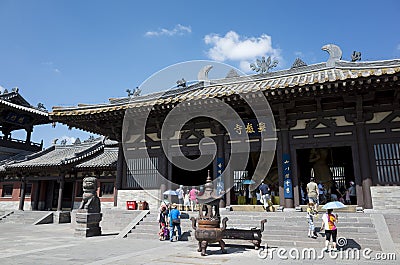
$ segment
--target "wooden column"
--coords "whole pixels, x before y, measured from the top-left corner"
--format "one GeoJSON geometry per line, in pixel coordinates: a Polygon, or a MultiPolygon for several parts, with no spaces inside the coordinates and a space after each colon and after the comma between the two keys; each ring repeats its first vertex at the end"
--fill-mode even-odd
{"type": "MultiPolygon", "coordinates": [[[[226,174],[222,175],[223,170],[224,172],[225,166],[225,137],[224,133],[220,132],[221,133],[217,134],[216,140],[217,146],[217,161],[216,169],[217,171],[215,175],[221,181],[223,181],[224,185],[224,190],[226,190],[226,186],[225,181],[230,177],[226,174]]],[[[220,207],[225,207],[226,203],[228,203],[221,200],[220,203],[220,207]]],[[[229,182],[226,184],[230,184],[229,182]]]]}
{"type": "Polygon", "coordinates": [[[58,200],[57,207],[57,211],[61,211],[62,209],[63,193],[65,181],[65,175],[63,174],[60,179],[59,182],[60,186],[59,184],[58,200]]]}
{"type": "Polygon", "coordinates": [[[26,137],[26,143],[29,144],[31,140],[31,134],[33,130],[32,126],[31,128],[30,126],[27,130],[26,128],[26,134],[27,132],[26,137]]]}
{"type": "Polygon", "coordinates": [[[283,188],[280,187],[280,197],[283,195],[285,199],[284,202],[286,208],[294,208],[294,202],[292,176],[292,171],[290,167],[290,163],[291,157],[290,159],[291,151],[289,141],[289,126],[286,115],[286,108],[282,103],[279,107],[279,128],[280,130],[278,140],[278,145],[280,145],[281,150],[281,154],[277,160],[278,165],[279,179],[283,179],[283,188]],[[282,188],[283,192],[281,192],[282,188]]]}
{"type": "MultiPolygon", "coordinates": [[[[361,183],[356,183],[357,186],[361,184],[363,196],[362,195],[363,201],[361,201],[359,196],[357,196],[357,204],[363,206],[364,208],[371,209],[372,207],[372,200],[370,187],[372,186],[372,179],[369,160],[368,151],[368,145],[366,137],[365,127],[364,122],[356,122],[357,147],[358,145],[359,162],[361,174],[361,183]]],[[[361,189],[356,189],[359,190],[361,189]]]]}
{"type": "Polygon", "coordinates": [[[24,210],[25,193],[26,189],[26,181],[24,177],[22,177],[21,180],[20,196],[19,205],[19,210],[24,210]]]}
{"type": "Polygon", "coordinates": [[[38,209],[39,207],[40,192],[41,188],[41,181],[37,180],[39,181],[34,182],[34,187],[35,187],[34,191],[33,204],[33,210],[40,210],[38,209]]]}
{"type": "Polygon", "coordinates": [[[124,162],[125,158],[124,157],[123,146],[122,142],[119,142],[118,145],[118,152],[117,169],[116,180],[114,190],[114,207],[117,207],[118,199],[118,189],[119,191],[122,187],[122,178],[124,170],[123,171],[124,166],[124,162]]]}

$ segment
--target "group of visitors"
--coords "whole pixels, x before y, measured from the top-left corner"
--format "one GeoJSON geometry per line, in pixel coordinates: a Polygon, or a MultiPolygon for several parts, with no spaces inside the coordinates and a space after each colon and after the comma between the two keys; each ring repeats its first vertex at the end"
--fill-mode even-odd
{"type": "Polygon", "coordinates": [[[178,235],[177,240],[179,241],[181,238],[181,228],[180,224],[181,218],[181,214],[179,210],[177,209],[177,205],[178,204],[174,203],[171,205],[168,203],[163,203],[160,207],[160,209],[158,217],[159,227],[160,229],[158,234],[159,236],[159,240],[168,240],[173,241],[173,237],[175,233],[175,228],[177,229],[178,235]]]}
{"type": "Polygon", "coordinates": [[[339,201],[347,205],[357,205],[356,188],[355,183],[350,180],[348,188],[342,185],[339,189],[336,184],[337,183],[332,184],[328,190],[322,182],[316,183],[313,177],[311,181],[306,185],[306,194],[303,189],[302,184],[300,186],[301,200],[302,204],[307,204],[307,201],[311,198],[315,204],[324,204],[330,201],[339,201]]]}
{"type": "MultiPolygon", "coordinates": [[[[307,209],[308,237],[313,239],[317,238],[314,221],[318,216],[318,207],[320,200],[320,194],[321,190],[318,184],[314,180],[312,177],[306,187],[307,191],[308,200],[307,209]]],[[[333,209],[327,209],[325,213],[321,217],[322,220],[320,232],[325,230],[325,241],[323,250],[326,252],[331,251],[337,251],[336,243],[337,237],[337,231],[338,215],[333,213],[333,209]],[[332,239],[332,244],[331,248],[328,247],[332,239]]],[[[355,186],[354,182],[350,182],[350,188],[346,191],[349,196],[351,191],[355,198],[355,186]],[[354,189],[354,192],[351,190],[354,189]]],[[[351,203],[351,198],[346,198],[347,203],[351,203]]],[[[335,192],[335,190],[331,190],[331,192],[335,192]]]]}
{"type": "Polygon", "coordinates": [[[187,188],[185,192],[185,190],[183,185],[179,185],[181,186],[177,190],[176,188],[176,192],[178,199],[178,204],[187,212],[190,208],[192,212],[196,209],[196,205],[198,204],[197,197],[198,196],[202,194],[202,190],[201,186],[199,190],[194,186],[193,185],[191,189],[187,188]]]}

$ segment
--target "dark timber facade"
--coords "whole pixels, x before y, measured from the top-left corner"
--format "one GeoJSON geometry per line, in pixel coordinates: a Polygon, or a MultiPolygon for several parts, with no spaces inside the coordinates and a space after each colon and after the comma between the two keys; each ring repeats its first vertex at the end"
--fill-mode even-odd
{"type": "MultiPolygon", "coordinates": [[[[142,153],[141,146],[149,153],[158,171],[169,179],[189,185],[198,185],[205,182],[206,172],[210,168],[214,178],[217,176],[217,166],[221,162],[226,165],[229,159],[229,151],[232,145],[232,135],[227,135],[226,130],[210,118],[197,118],[186,124],[181,131],[168,137],[179,137],[181,146],[169,146],[169,151],[173,153],[179,148],[185,156],[196,158],[199,154],[198,145],[201,139],[206,136],[213,138],[217,145],[217,156],[213,163],[202,171],[194,174],[196,178],[187,178],[181,177],[188,173],[177,168],[167,160],[160,146],[160,129],[165,118],[179,103],[187,103],[186,108],[202,108],[208,104],[213,104],[213,98],[218,98],[231,106],[243,120],[253,120],[254,116],[241,97],[231,91],[239,91],[248,99],[254,98],[255,93],[262,92],[271,106],[277,129],[276,157],[269,174],[265,177],[267,182],[276,182],[276,194],[279,195],[279,204],[290,208],[300,204],[300,185],[308,182],[311,172],[311,166],[308,159],[311,148],[322,148],[328,150],[328,163],[335,179],[344,184],[354,180],[357,188],[357,204],[365,208],[372,208],[371,187],[389,185],[399,186],[400,180],[400,60],[393,60],[369,62],[348,62],[330,58],[328,62],[307,66],[299,66],[286,70],[251,76],[252,81],[239,77],[216,81],[211,80],[209,85],[199,84],[186,88],[180,88],[164,94],[159,93],[131,98],[110,100],[110,104],[96,105],[85,105],[69,108],[54,107],[50,115],[52,120],[85,130],[110,137],[120,143],[116,182],[117,192],[140,189],[131,174],[141,175],[148,180],[143,182],[146,188],[160,189],[160,183],[156,179],[156,172],[145,172],[146,165],[140,165],[144,161],[130,160],[125,164],[122,142],[123,122],[124,116],[128,109],[135,118],[130,126],[141,126],[143,114],[151,108],[151,115],[146,125],[146,135],[133,135],[129,143],[132,149],[142,153]],[[287,177],[292,183],[292,196],[285,196],[285,183],[287,177]],[[285,161],[289,161],[291,166],[289,176],[285,166],[285,161]]],[[[259,155],[258,136],[248,136],[252,139],[249,162],[246,169],[251,177],[259,155]]],[[[231,204],[231,196],[225,196],[226,203],[231,204]]],[[[233,170],[230,174],[235,178],[233,170]]]]}

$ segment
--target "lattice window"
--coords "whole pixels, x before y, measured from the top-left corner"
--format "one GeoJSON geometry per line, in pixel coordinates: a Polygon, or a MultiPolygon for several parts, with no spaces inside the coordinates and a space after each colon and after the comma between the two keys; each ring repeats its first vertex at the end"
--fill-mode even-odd
{"type": "Polygon", "coordinates": [[[338,188],[342,186],[346,186],[345,168],[344,167],[336,166],[332,166],[334,167],[330,167],[331,173],[332,171],[333,179],[336,183],[336,187],[338,188]]]}
{"type": "Polygon", "coordinates": [[[100,197],[109,197],[113,196],[114,192],[114,182],[101,182],[100,189],[100,197]]]}
{"type": "Polygon", "coordinates": [[[12,184],[10,185],[3,185],[2,190],[2,197],[12,197],[13,190],[13,186],[12,184]]]}
{"type": "Polygon", "coordinates": [[[374,144],[374,151],[376,164],[378,181],[381,183],[393,183],[400,184],[400,143],[390,143],[388,144],[374,144]]]}
{"type": "Polygon", "coordinates": [[[235,192],[244,191],[245,188],[243,183],[241,182],[247,178],[248,172],[249,171],[235,171],[233,172],[234,180],[234,188],[235,192]]]}
{"type": "Polygon", "coordinates": [[[127,162],[128,166],[127,183],[127,188],[157,188],[159,185],[158,176],[159,178],[158,167],[158,157],[152,157],[150,158],[143,158],[129,159],[127,162]]]}

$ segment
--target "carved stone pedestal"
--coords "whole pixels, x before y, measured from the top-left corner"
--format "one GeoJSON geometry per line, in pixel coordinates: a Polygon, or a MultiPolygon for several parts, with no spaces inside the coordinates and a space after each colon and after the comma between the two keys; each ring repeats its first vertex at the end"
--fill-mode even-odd
{"type": "Polygon", "coordinates": [[[77,237],[85,237],[100,236],[101,234],[101,228],[99,224],[102,219],[102,213],[88,213],[88,211],[84,209],[79,209],[76,214],[76,224],[75,231],[74,235],[77,237]]]}

